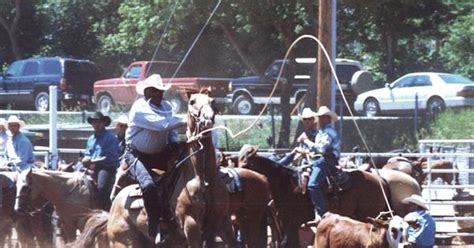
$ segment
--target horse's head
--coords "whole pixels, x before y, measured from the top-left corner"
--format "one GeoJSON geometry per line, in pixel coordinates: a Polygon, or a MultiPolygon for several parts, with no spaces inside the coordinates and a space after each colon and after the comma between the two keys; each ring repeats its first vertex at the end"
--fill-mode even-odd
{"type": "Polygon", "coordinates": [[[302,192],[302,183],[301,172],[297,168],[293,166],[289,166],[281,164],[269,158],[257,155],[257,151],[258,147],[250,145],[244,145],[241,149],[238,156],[238,167],[243,168],[249,169],[257,172],[266,176],[274,182],[282,183],[287,185],[289,189],[293,192],[302,192]]]}
{"type": "Polygon", "coordinates": [[[215,116],[217,111],[215,107],[215,100],[206,94],[198,93],[190,95],[188,105],[188,128],[187,133],[188,137],[195,135],[205,130],[212,128],[214,124],[215,116]]]}
{"type": "Polygon", "coordinates": [[[36,188],[33,185],[33,169],[29,169],[21,172],[17,179],[17,185],[16,183],[17,191],[15,203],[15,211],[21,214],[24,214],[28,212],[30,207],[30,202],[35,199],[39,196],[39,191],[34,189],[36,188]]]}

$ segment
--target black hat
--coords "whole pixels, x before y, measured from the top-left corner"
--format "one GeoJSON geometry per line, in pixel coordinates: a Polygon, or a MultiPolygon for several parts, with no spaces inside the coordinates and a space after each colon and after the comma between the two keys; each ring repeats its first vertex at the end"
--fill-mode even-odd
{"type": "Polygon", "coordinates": [[[105,116],[100,112],[95,112],[95,113],[87,118],[87,122],[90,124],[92,124],[92,121],[95,120],[103,120],[105,122],[105,126],[109,126],[111,123],[111,118],[107,116],[105,116]]]}

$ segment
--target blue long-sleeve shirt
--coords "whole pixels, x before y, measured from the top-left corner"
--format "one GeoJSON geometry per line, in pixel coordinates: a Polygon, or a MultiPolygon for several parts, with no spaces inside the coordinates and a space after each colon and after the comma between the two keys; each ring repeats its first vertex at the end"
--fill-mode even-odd
{"type": "Polygon", "coordinates": [[[106,166],[118,168],[119,164],[120,151],[119,150],[118,140],[114,134],[104,128],[100,131],[98,135],[94,134],[89,137],[86,145],[85,156],[89,157],[93,160],[98,159],[102,157],[105,157],[104,165],[106,166]]]}
{"type": "Polygon", "coordinates": [[[318,130],[317,135],[316,133],[315,141],[312,145],[311,151],[312,150],[319,153],[329,153],[329,152],[333,153],[336,158],[340,158],[341,146],[341,141],[339,136],[331,123],[329,123],[325,125],[325,126],[318,130]]]}
{"type": "Polygon", "coordinates": [[[415,229],[414,227],[410,226],[408,230],[408,241],[418,247],[424,248],[425,247],[433,247],[435,242],[435,238],[436,228],[435,222],[431,215],[425,210],[420,209],[409,213],[403,218],[408,221],[416,221],[419,227],[415,229]]]}
{"type": "Polygon", "coordinates": [[[33,146],[29,139],[22,133],[20,132],[8,139],[6,146],[6,155],[7,159],[13,161],[17,161],[17,166],[22,170],[29,169],[34,163],[35,159],[33,151],[33,146]]]}

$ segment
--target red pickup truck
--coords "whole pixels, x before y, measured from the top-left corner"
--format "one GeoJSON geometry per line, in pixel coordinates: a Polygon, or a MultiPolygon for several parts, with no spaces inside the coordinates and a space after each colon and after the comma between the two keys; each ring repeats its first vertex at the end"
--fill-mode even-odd
{"type": "Polygon", "coordinates": [[[137,96],[135,89],[136,83],[144,79],[153,74],[159,74],[162,76],[164,83],[171,83],[172,87],[166,93],[164,97],[173,104],[173,108],[176,113],[183,112],[186,108],[187,101],[185,89],[198,89],[202,87],[211,87],[213,97],[215,98],[217,104],[223,104],[225,97],[229,92],[229,84],[230,78],[214,78],[192,77],[176,77],[171,80],[171,76],[175,71],[178,63],[169,61],[136,61],[129,65],[121,77],[96,81],[93,87],[94,96],[93,100],[96,104],[99,111],[106,113],[110,112],[114,106],[121,106],[128,108],[132,105],[137,96]]]}

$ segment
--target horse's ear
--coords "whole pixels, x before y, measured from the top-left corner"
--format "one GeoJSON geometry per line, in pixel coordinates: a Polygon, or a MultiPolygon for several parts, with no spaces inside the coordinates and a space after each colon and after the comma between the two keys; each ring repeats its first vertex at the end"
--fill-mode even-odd
{"type": "Polygon", "coordinates": [[[187,98],[190,99],[191,97],[191,95],[198,93],[199,93],[196,89],[188,88],[187,88],[184,90],[187,98]]]}

